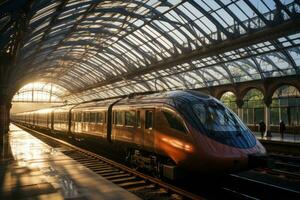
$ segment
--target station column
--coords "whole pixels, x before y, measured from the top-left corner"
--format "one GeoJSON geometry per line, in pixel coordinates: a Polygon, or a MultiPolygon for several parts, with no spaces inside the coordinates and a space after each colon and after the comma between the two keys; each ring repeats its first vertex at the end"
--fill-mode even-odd
{"type": "Polygon", "coordinates": [[[9,142],[8,136],[9,124],[10,123],[9,119],[11,104],[8,97],[7,92],[7,88],[5,87],[1,87],[0,85],[0,138],[1,156],[3,158],[7,158],[9,154],[9,146],[8,142],[9,142]]]}
{"type": "Polygon", "coordinates": [[[272,99],[269,98],[265,99],[264,98],[265,108],[265,115],[264,119],[265,117],[266,131],[266,135],[269,130],[270,132],[270,129],[271,116],[270,112],[271,114],[270,108],[272,101],[272,99]]]}
{"type": "Polygon", "coordinates": [[[238,109],[238,115],[241,120],[243,120],[243,107],[242,109],[244,102],[244,101],[240,99],[237,99],[236,102],[238,109]]]}

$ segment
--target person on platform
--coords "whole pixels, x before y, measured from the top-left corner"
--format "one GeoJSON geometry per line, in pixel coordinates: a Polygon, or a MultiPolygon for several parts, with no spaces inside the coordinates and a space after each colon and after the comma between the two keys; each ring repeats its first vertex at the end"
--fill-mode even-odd
{"type": "Polygon", "coordinates": [[[259,125],[259,129],[261,133],[261,138],[265,137],[264,136],[264,134],[266,130],[266,126],[264,122],[262,121],[260,121],[259,125]]]}
{"type": "Polygon", "coordinates": [[[281,120],[279,125],[280,131],[281,139],[283,139],[283,135],[285,130],[286,130],[286,128],[285,124],[283,120],[281,120]]]}

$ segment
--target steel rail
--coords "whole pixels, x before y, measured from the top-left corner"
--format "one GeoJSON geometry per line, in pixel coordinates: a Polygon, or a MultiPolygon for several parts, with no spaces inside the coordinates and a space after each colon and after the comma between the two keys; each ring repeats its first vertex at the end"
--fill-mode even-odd
{"type": "Polygon", "coordinates": [[[254,198],[256,197],[260,199],[263,199],[268,198],[266,199],[274,198],[275,200],[275,197],[281,199],[281,198],[290,199],[299,199],[300,195],[300,191],[296,191],[296,190],[277,185],[268,183],[251,178],[246,177],[238,175],[239,174],[229,174],[228,177],[228,182],[224,184],[223,188],[226,188],[226,190],[230,189],[231,190],[237,191],[242,194],[250,196],[254,198]]]}

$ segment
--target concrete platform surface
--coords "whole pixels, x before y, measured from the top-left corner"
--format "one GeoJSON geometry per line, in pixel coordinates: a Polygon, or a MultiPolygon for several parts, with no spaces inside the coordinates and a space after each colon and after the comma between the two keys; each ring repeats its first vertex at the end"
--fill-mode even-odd
{"type": "Polygon", "coordinates": [[[1,161],[0,166],[0,199],[53,199],[57,200],[62,199],[77,199],[75,200],[88,199],[102,200],[109,199],[139,199],[137,196],[112,183],[60,152],[62,148],[53,148],[26,132],[14,125],[10,125],[10,130],[9,134],[11,151],[14,159],[1,161]]]}
{"type": "Polygon", "coordinates": [[[286,143],[300,143],[300,134],[294,133],[296,134],[285,133],[284,132],[283,137],[282,139],[280,133],[276,132],[272,132],[271,135],[271,137],[266,137],[266,135],[265,134],[263,138],[261,138],[261,133],[259,132],[254,132],[255,135],[258,139],[263,140],[276,141],[286,143]]]}

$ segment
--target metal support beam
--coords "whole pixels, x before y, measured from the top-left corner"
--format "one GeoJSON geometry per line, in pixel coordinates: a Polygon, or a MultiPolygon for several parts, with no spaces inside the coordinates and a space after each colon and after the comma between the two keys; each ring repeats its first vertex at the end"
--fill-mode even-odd
{"type": "Polygon", "coordinates": [[[270,105],[266,105],[265,108],[265,117],[266,131],[265,135],[269,136],[267,135],[268,131],[270,131],[270,117],[271,119],[270,110],[270,105]]]}
{"type": "Polygon", "coordinates": [[[238,115],[241,120],[243,120],[243,106],[244,102],[243,99],[239,98],[238,99],[237,97],[236,102],[238,109],[238,115]]]}
{"type": "Polygon", "coordinates": [[[9,84],[9,78],[10,70],[12,66],[13,62],[13,58],[11,55],[7,54],[1,54],[0,57],[0,155],[2,159],[6,159],[7,158],[11,155],[9,149],[9,140],[8,136],[9,126],[10,121],[9,118],[10,118],[11,98],[9,84]]]}
{"type": "Polygon", "coordinates": [[[220,42],[198,49],[187,53],[182,55],[178,55],[176,58],[172,57],[161,62],[156,63],[146,68],[142,68],[126,74],[108,79],[92,86],[73,91],[73,95],[74,94],[80,93],[86,90],[92,89],[114,83],[121,81],[125,79],[129,80],[135,77],[150,73],[154,71],[163,70],[179,64],[185,63],[196,59],[200,59],[215,55],[220,54],[237,49],[245,47],[262,42],[273,40],[278,38],[282,36],[292,34],[300,30],[300,20],[293,20],[271,27],[267,27],[262,30],[259,30],[250,34],[247,34],[241,37],[220,42]]]}
{"type": "Polygon", "coordinates": [[[0,139],[1,157],[2,159],[6,159],[9,158],[10,153],[9,148],[9,135],[8,135],[10,119],[10,113],[11,105],[8,94],[8,90],[7,87],[1,86],[0,89],[0,139]]]}
{"type": "Polygon", "coordinates": [[[270,107],[272,103],[272,98],[265,95],[264,97],[265,109],[265,118],[264,116],[265,120],[266,128],[266,133],[265,133],[267,137],[269,136],[268,133],[270,130],[271,118],[271,114],[270,107]]]}

